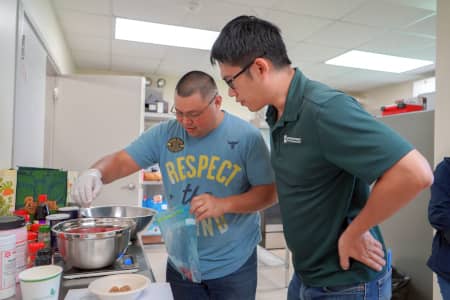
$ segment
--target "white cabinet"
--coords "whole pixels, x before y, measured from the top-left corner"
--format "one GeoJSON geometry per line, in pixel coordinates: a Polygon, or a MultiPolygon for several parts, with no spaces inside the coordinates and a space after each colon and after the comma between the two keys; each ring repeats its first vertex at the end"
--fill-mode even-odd
{"type": "Polygon", "coordinates": [[[21,44],[17,54],[15,102],[14,115],[13,163],[13,166],[20,166],[41,167],[46,165],[44,160],[46,147],[46,111],[52,103],[46,103],[46,74],[47,54],[38,37],[35,33],[31,25],[26,18],[21,18],[22,23],[20,32],[21,44]]]}
{"type": "MultiPolygon", "coordinates": [[[[143,179],[144,177],[142,173],[141,180],[141,184],[143,191],[143,199],[150,198],[158,194],[164,195],[164,190],[162,181],[144,181],[143,179]]],[[[170,113],[159,113],[145,112],[144,116],[145,124],[145,130],[161,122],[168,121],[166,120],[174,119],[174,115],[170,113]]],[[[146,169],[141,172],[147,171],[146,169]]]]}
{"type": "MultiPolygon", "coordinates": [[[[78,76],[57,77],[57,98],[55,102],[55,112],[53,132],[53,148],[52,167],[80,171],[87,169],[100,158],[106,155],[122,149],[143,132],[144,124],[144,78],[131,76],[83,76],[78,76]]],[[[102,191],[93,204],[97,205],[141,205],[142,193],[140,172],[138,172],[103,186],[102,191]]]]}

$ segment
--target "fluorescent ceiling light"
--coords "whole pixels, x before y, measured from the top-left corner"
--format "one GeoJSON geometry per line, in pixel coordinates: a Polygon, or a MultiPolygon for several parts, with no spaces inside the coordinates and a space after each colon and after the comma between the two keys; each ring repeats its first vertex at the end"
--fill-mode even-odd
{"type": "Polygon", "coordinates": [[[325,62],[327,64],[372,70],[396,73],[400,73],[426,66],[434,63],[431,61],[421,60],[373,53],[355,50],[350,51],[325,62]]]}
{"type": "Polygon", "coordinates": [[[117,39],[171,46],[190,48],[206,50],[210,50],[219,33],[217,32],[192,28],[154,23],[120,18],[116,18],[115,33],[115,39],[117,39]]]}

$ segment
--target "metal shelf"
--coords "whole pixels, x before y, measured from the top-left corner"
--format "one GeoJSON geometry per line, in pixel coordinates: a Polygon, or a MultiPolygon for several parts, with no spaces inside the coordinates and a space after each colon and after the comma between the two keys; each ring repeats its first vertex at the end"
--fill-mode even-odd
{"type": "Polygon", "coordinates": [[[149,112],[145,112],[144,115],[145,120],[156,121],[163,121],[173,119],[176,117],[172,114],[168,113],[161,113],[149,112]]]}
{"type": "Polygon", "coordinates": [[[163,182],[161,181],[144,181],[143,180],[142,185],[159,185],[157,186],[163,185],[163,182]]]}

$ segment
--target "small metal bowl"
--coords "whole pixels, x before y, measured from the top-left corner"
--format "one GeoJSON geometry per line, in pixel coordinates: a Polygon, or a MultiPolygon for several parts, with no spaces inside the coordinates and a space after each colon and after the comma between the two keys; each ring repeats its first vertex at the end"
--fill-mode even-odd
{"type": "Polygon", "coordinates": [[[116,259],[126,251],[130,239],[131,229],[135,227],[135,221],[118,218],[80,218],[59,223],[52,227],[52,232],[56,234],[58,248],[66,264],[82,269],[99,269],[113,264],[116,259]],[[103,232],[94,232],[103,230],[103,232]]]}

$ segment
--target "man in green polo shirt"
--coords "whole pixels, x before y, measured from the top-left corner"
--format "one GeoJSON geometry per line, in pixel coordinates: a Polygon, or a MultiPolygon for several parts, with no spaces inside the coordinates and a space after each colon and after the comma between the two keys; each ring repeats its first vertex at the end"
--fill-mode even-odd
{"type": "Polygon", "coordinates": [[[288,289],[288,299],[391,299],[391,271],[385,260],[386,250],[378,224],[392,215],[414,198],[421,191],[431,185],[433,178],[431,170],[425,158],[399,135],[363,110],[355,99],[321,83],[310,80],[298,69],[292,68],[279,29],[269,22],[250,16],[240,16],[226,24],[212,48],[211,63],[218,63],[221,75],[229,87],[229,95],[251,111],[257,111],[268,105],[267,116],[271,137],[271,161],[276,174],[276,181],[286,241],[292,253],[295,272],[288,289]],[[373,189],[368,188],[374,182],[373,189]]]}

